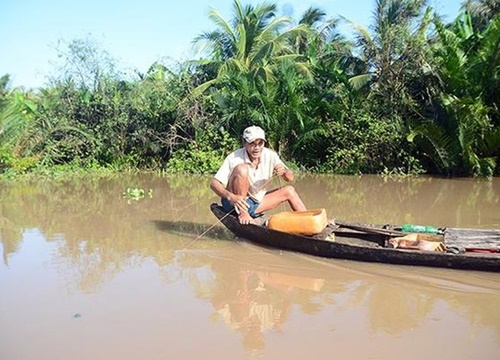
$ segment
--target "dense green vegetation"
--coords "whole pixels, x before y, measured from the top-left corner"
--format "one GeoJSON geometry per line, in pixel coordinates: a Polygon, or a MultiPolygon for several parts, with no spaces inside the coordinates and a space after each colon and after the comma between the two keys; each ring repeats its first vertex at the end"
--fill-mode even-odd
{"type": "Polygon", "coordinates": [[[9,87],[9,74],[0,78],[0,172],[4,176],[52,172],[58,169],[151,169],[169,172],[214,172],[224,156],[239,145],[242,129],[251,124],[261,125],[268,133],[269,145],[295,166],[308,171],[351,174],[368,173],[404,174],[427,173],[449,176],[499,176],[500,136],[500,0],[467,0],[454,22],[446,23],[422,0],[376,0],[369,30],[352,23],[352,37],[347,38],[337,31],[339,23],[347,19],[331,19],[319,8],[311,8],[298,19],[281,16],[275,4],[246,5],[234,0],[232,18],[224,19],[215,9],[208,14],[215,28],[198,36],[194,41],[204,50],[200,59],[172,65],[153,63],[147,73],[132,77],[121,74],[113,59],[91,39],[77,39],[60,45],[62,64],[46,86],[36,90],[9,87]]]}

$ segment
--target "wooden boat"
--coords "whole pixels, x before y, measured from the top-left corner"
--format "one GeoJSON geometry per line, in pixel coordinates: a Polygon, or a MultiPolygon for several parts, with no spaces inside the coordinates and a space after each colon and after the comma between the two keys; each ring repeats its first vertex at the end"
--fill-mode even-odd
{"type": "Polygon", "coordinates": [[[389,226],[379,226],[346,222],[337,220],[333,223],[329,223],[322,233],[312,236],[292,234],[268,228],[264,225],[241,225],[234,213],[227,213],[219,204],[211,204],[211,210],[224,226],[237,236],[265,246],[308,254],[321,257],[406,265],[438,267],[471,270],[500,272],[500,230],[449,228],[445,228],[442,234],[446,251],[433,251],[393,248],[386,246],[391,238],[404,236],[408,234],[389,226]],[[329,239],[329,234],[334,234],[334,239],[329,239]]]}

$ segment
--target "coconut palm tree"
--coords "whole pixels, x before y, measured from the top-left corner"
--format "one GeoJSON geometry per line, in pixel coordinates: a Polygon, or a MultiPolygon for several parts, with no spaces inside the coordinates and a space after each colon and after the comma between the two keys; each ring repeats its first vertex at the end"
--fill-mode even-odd
{"type": "Polygon", "coordinates": [[[203,33],[193,41],[198,44],[205,43],[208,47],[210,58],[209,62],[215,62],[220,65],[218,79],[225,76],[231,76],[234,71],[242,75],[246,75],[252,78],[261,78],[265,80],[271,80],[273,75],[273,66],[283,60],[297,57],[288,46],[287,39],[305,31],[304,26],[289,27],[291,19],[276,16],[276,4],[262,4],[255,7],[248,5],[243,7],[238,0],[234,0],[233,6],[234,18],[228,22],[215,10],[209,11],[209,18],[219,27],[215,31],[203,33]]]}
{"type": "MultiPolygon", "coordinates": [[[[209,59],[197,62],[198,69],[216,70],[216,76],[202,83],[194,92],[198,94],[214,86],[218,91],[213,95],[223,108],[231,104],[230,108],[225,108],[225,123],[232,131],[239,133],[249,122],[253,121],[250,109],[254,109],[260,89],[267,83],[275,81],[275,74],[280,63],[292,59],[298,59],[300,55],[294,52],[290,45],[290,39],[307,30],[303,25],[291,26],[291,19],[287,17],[278,17],[276,13],[276,5],[266,3],[255,6],[250,5],[242,6],[238,0],[233,1],[233,18],[229,21],[225,20],[216,10],[209,11],[209,17],[217,26],[216,30],[199,35],[194,41],[198,45],[202,45],[202,49],[208,51],[209,59]]],[[[301,62],[295,62],[295,66],[308,70],[301,62]]]]}
{"type": "Polygon", "coordinates": [[[389,118],[415,116],[417,107],[410,86],[414,80],[419,78],[428,66],[427,59],[428,30],[431,19],[431,10],[426,7],[426,0],[377,0],[373,16],[373,24],[370,31],[354,23],[357,39],[357,44],[362,52],[361,60],[364,64],[364,71],[353,76],[351,80],[352,85],[357,88],[369,85],[370,89],[369,94],[381,115],[389,118]]]}

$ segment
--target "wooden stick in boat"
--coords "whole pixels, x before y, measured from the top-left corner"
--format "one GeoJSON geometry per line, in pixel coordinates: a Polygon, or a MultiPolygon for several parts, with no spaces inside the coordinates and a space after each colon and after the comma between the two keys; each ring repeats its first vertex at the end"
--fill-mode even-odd
{"type": "MultiPolygon", "coordinates": [[[[359,224],[354,223],[350,223],[339,220],[335,220],[335,224],[339,225],[343,227],[366,233],[372,233],[390,236],[393,237],[399,237],[409,234],[398,230],[385,229],[359,224]]],[[[438,242],[442,242],[444,239],[443,235],[433,234],[419,233],[419,238],[422,240],[438,242]]]]}
{"type": "Polygon", "coordinates": [[[395,230],[385,229],[368,226],[360,224],[350,223],[335,219],[335,224],[339,225],[343,227],[348,228],[362,232],[369,233],[373,233],[390,236],[403,236],[404,234],[403,232],[395,230]]]}

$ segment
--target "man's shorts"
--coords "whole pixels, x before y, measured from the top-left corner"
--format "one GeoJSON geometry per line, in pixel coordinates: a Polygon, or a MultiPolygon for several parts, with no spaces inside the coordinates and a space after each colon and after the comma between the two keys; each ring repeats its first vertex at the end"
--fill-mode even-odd
{"type": "MultiPolygon", "coordinates": [[[[249,215],[253,218],[261,217],[263,214],[259,213],[255,213],[255,212],[258,207],[260,203],[259,203],[250,197],[249,196],[246,200],[246,201],[249,206],[249,210],[248,208],[249,215]]],[[[221,200],[223,208],[228,212],[232,211],[234,208],[230,201],[225,198],[222,198],[221,200]]]]}

